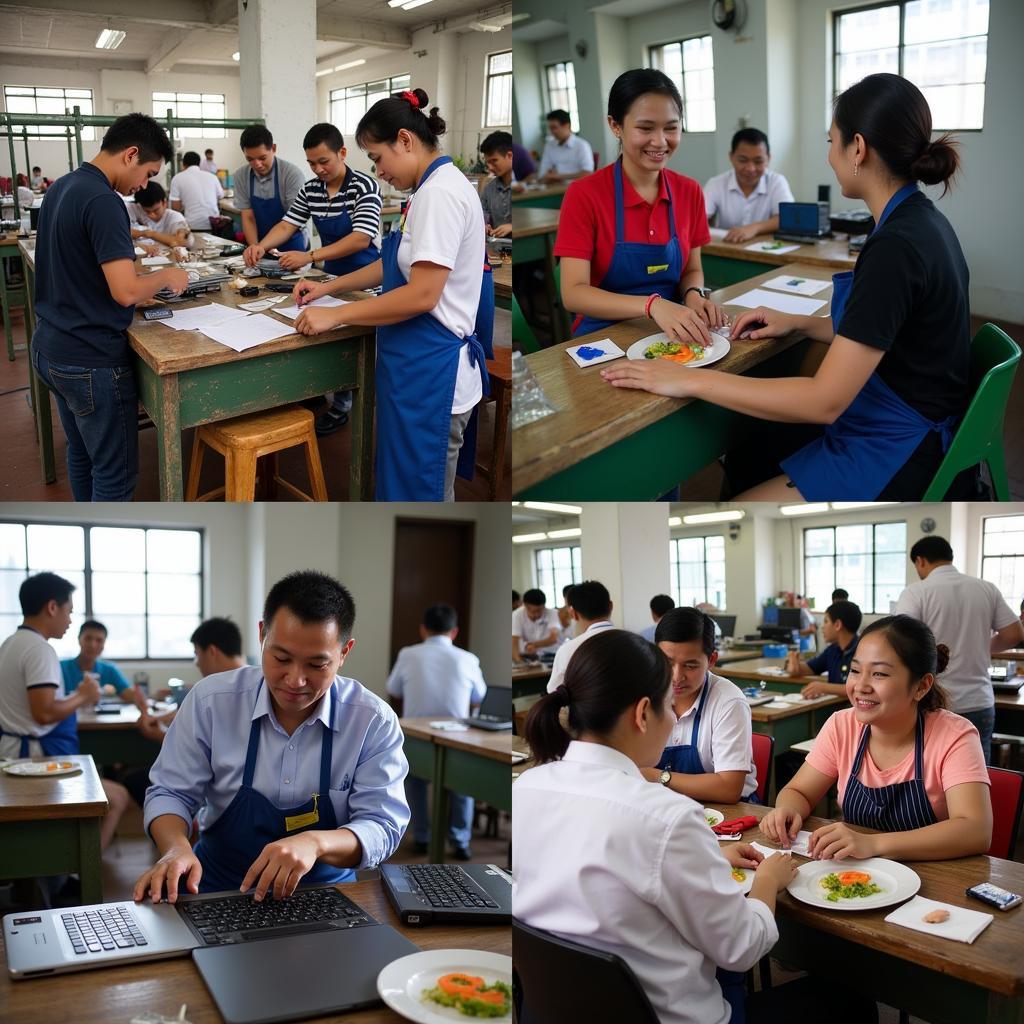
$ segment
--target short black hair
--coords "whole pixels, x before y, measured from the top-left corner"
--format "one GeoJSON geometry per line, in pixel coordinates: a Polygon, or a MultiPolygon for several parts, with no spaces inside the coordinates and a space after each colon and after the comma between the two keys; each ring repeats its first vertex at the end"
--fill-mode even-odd
{"type": "Polygon", "coordinates": [[[730,149],[730,153],[735,152],[739,144],[744,143],[755,145],[764,144],[766,152],[770,154],[770,149],[768,137],[763,131],[755,128],[742,128],[733,134],[730,149]]]}
{"type": "Polygon", "coordinates": [[[655,629],[655,643],[667,642],[675,643],[700,642],[705,655],[709,656],[715,651],[715,624],[713,619],[698,609],[690,607],[680,607],[670,611],[663,616],[655,629]]]}
{"type": "Polygon", "coordinates": [[[570,583],[562,587],[562,595],[564,599],[568,599],[568,597],[575,584],[570,583]]]}
{"type": "Polygon", "coordinates": [[[212,148],[206,148],[208,149],[204,150],[204,155],[209,154],[213,155],[214,151],[212,148]]]}
{"type": "Polygon", "coordinates": [[[274,584],[267,596],[263,612],[264,629],[268,628],[278,610],[284,606],[304,623],[314,623],[332,620],[336,623],[341,640],[345,642],[350,638],[355,618],[355,606],[351,594],[339,581],[324,573],[312,570],[304,570],[290,573],[274,584]]]}
{"type": "Polygon", "coordinates": [[[198,153],[194,151],[188,151],[183,154],[182,161],[183,167],[196,166],[200,165],[201,159],[198,153]]]}
{"type": "Polygon", "coordinates": [[[164,189],[158,182],[151,180],[146,186],[138,191],[135,195],[136,204],[143,209],[155,206],[159,202],[166,200],[167,197],[164,189]]]}
{"type": "Polygon", "coordinates": [[[515,601],[521,600],[521,595],[517,590],[513,589],[512,592],[512,600],[515,601]]]}
{"type": "Polygon", "coordinates": [[[118,153],[133,146],[139,148],[139,161],[145,163],[158,159],[168,162],[173,161],[173,150],[168,136],[164,128],[153,118],[140,113],[130,113],[119,118],[106,130],[101,143],[101,150],[110,153],[118,153]]]}
{"type": "Polygon", "coordinates": [[[32,168],[32,172],[41,171],[41,168],[37,166],[33,166],[32,168]]]}
{"type": "Polygon", "coordinates": [[[102,631],[104,637],[108,636],[108,630],[106,626],[97,620],[92,619],[83,620],[77,636],[81,637],[84,632],[89,629],[102,631]]]}
{"type": "Polygon", "coordinates": [[[650,601],[650,609],[652,613],[658,615],[659,617],[663,616],[676,607],[672,597],[662,594],[654,596],[650,601]]]}
{"type": "Polygon", "coordinates": [[[305,150],[315,148],[323,142],[332,152],[337,153],[344,147],[344,140],[342,134],[333,124],[325,123],[319,123],[312,126],[306,133],[303,139],[302,145],[305,150]]]}
{"type": "Polygon", "coordinates": [[[454,608],[446,604],[437,604],[431,606],[424,611],[422,623],[424,628],[433,633],[440,634],[449,632],[457,627],[458,623],[457,614],[454,608]]]}
{"type": "Polygon", "coordinates": [[[254,124],[245,128],[242,132],[239,140],[240,148],[244,150],[250,148],[254,148],[260,146],[265,146],[269,148],[273,146],[273,137],[271,131],[264,125],[254,124]]]}
{"type": "Polygon", "coordinates": [[[194,646],[204,649],[215,646],[225,655],[231,657],[241,656],[242,650],[242,638],[240,629],[234,622],[227,618],[219,617],[213,617],[202,622],[191,635],[190,641],[194,646]]]}
{"type": "Polygon", "coordinates": [[[506,155],[512,151],[513,136],[508,132],[500,131],[496,131],[487,136],[480,145],[480,150],[484,155],[488,156],[495,152],[506,155]]]}
{"type": "Polygon", "coordinates": [[[839,621],[850,633],[857,633],[861,625],[863,617],[860,607],[856,604],[847,600],[840,600],[833,603],[824,611],[834,623],[839,621]]]}
{"type": "Polygon", "coordinates": [[[569,594],[569,605],[582,617],[591,621],[607,617],[611,611],[611,600],[609,592],[603,584],[597,581],[588,580],[574,585],[569,594]]]}
{"type": "Polygon", "coordinates": [[[26,578],[19,588],[19,599],[23,615],[32,616],[39,614],[50,600],[55,600],[59,606],[67,603],[76,585],[53,572],[43,572],[26,578]]]}
{"type": "Polygon", "coordinates": [[[563,109],[554,109],[545,115],[545,120],[548,121],[554,120],[563,125],[571,123],[571,118],[569,113],[563,109]]]}
{"type": "Polygon", "coordinates": [[[849,592],[845,589],[841,588],[837,588],[832,592],[831,599],[833,602],[842,601],[847,601],[849,598],[849,592]]]}
{"type": "Polygon", "coordinates": [[[908,556],[913,563],[919,556],[929,563],[935,563],[953,560],[953,552],[950,544],[945,538],[938,536],[930,536],[919,539],[912,547],[908,556]]]}
{"type": "Polygon", "coordinates": [[[538,588],[531,588],[524,593],[522,599],[524,604],[535,605],[546,605],[546,596],[544,592],[538,588]]]}

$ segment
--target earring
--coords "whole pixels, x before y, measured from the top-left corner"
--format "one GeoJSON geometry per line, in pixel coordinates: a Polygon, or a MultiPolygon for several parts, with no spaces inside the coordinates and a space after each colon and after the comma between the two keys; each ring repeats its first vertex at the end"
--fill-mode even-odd
{"type": "Polygon", "coordinates": [[[854,176],[857,176],[859,168],[859,165],[855,163],[854,168],[854,176]]]}

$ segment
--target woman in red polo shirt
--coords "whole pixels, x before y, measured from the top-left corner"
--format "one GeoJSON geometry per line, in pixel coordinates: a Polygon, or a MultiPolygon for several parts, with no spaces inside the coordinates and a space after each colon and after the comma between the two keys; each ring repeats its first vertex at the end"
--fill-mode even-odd
{"type": "Polygon", "coordinates": [[[677,88],[664,73],[651,69],[633,69],[617,77],[608,96],[608,121],[621,146],[621,157],[611,165],[572,183],[565,195],[554,254],[561,259],[561,287],[564,306],[578,314],[572,328],[575,336],[603,329],[616,321],[643,316],[650,318],[673,340],[711,344],[709,329],[727,322],[720,308],[707,298],[699,248],[711,241],[700,184],[666,167],[680,140],[682,102],[677,88]]]}

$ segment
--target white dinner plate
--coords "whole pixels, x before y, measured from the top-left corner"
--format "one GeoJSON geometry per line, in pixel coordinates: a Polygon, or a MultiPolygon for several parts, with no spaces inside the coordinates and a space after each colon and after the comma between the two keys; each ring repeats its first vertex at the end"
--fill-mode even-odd
{"type": "Polygon", "coordinates": [[[74,762],[57,759],[46,761],[18,761],[4,766],[3,771],[8,774],[17,776],[50,777],[72,774],[81,770],[80,765],[74,762]],[[50,770],[49,766],[57,766],[50,770]]]}
{"type": "MultiPolygon", "coordinates": [[[[421,993],[435,986],[438,978],[450,973],[461,972],[482,977],[488,985],[500,981],[512,986],[512,960],[509,956],[476,950],[459,949],[425,950],[406,956],[392,962],[382,969],[377,978],[377,989],[384,1002],[393,1010],[409,1020],[423,1024],[447,1024],[452,1021],[466,1021],[471,1019],[457,1010],[424,1000],[421,993]]],[[[502,1021],[512,1021],[511,1007],[507,1015],[488,1019],[502,1021]]]]}
{"type": "Polygon", "coordinates": [[[794,879],[787,888],[790,895],[804,903],[831,910],[850,911],[880,908],[900,903],[916,894],[922,884],[919,876],[909,867],[891,860],[880,858],[857,860],[848,858],[844,860],[811,861],[801,864],[794,879]],[[871,881],[880,887],[881,892],[865,897],[842,898],[834,902],[827,900],[827,892],[821,885],[821,880],[828,874],[843,871],[863,871],[871,875],[871,881]]]}
{"type": "MultiPolygon", "coordinates": [[[[712,345],[705,349],[703,358],[695,359],[683,364],[673,364],[689,368],[705,366],[718,361],[725,357],[730,350],[731,346],[729,339],[712,333],[712,345]]],[[[626,353],[628,359],[642,362],[645,358],[644,354],[649,346],[657,342],[667,342],[668,338],[664,332],[659,332],[639,340],[631,345],[626,353]]]]}
{"type": "Polygon", "coordinates": [[[735,880],[739,888],[741,893],[746,894],[750,892],[753,883],[755,872],[753,869],[745,868],[733,869],[742,872],[745,876],[742,882],[735,880]]]}
{"type": "Polygon", "coordinates": [[[709,826],[709,827],[713,827],[724,821],[724,814],[721,812],[712,808],[704,807],[704,813],[709,826]]]}

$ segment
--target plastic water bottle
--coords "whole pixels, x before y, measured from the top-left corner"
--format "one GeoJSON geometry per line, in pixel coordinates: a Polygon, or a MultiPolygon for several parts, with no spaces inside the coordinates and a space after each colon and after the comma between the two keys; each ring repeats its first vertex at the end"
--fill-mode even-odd
{"type": "Polygon", "coordinates": [[[556,411],[547,398],[522,354],[518,352],[512,352],[512,408],[509,425],[514,428],[536,421],[556,411]]]}
{"type": "Polygon", "coordinates": [[[22,207],[20,214],[20,229],[19,233],[23,236],[27,236],[30,234],[31,224],[30,209],[22,207]]]}

